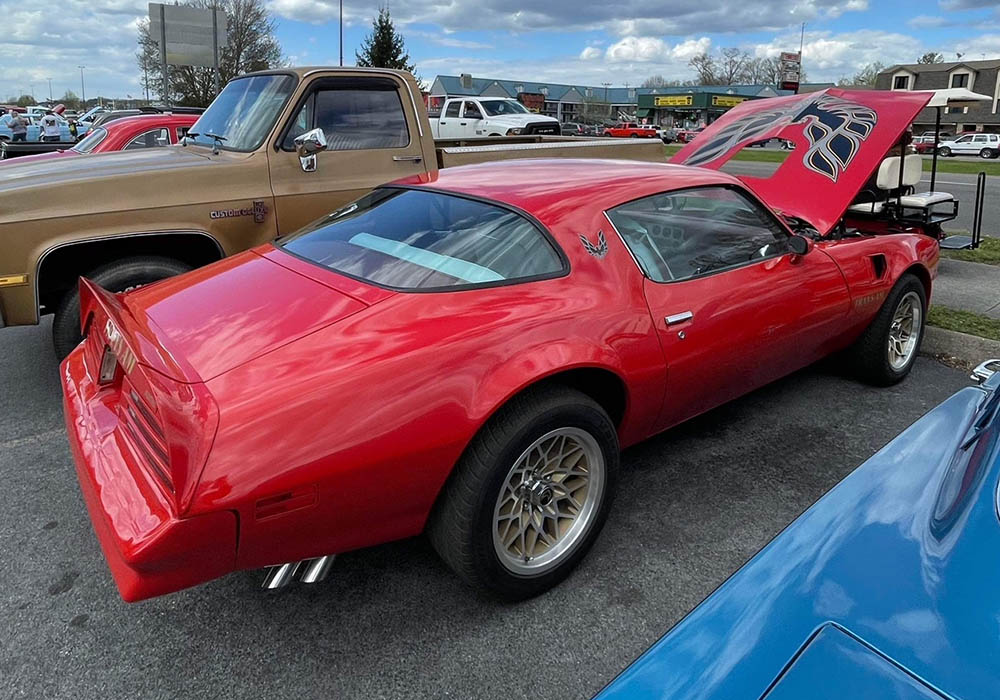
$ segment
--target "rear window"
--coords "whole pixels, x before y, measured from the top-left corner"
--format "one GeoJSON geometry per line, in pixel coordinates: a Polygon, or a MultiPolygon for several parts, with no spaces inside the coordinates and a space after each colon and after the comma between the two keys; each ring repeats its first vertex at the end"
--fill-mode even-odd
{"type": "Polygon", "coordinates": [[[299,232],[280,244],[287,251],[340,273],[378,285],[403,290],[426,290],[498,285],[515,281],[526,281],[557,276],[565,271],[564,261],[548,237],[532,222],[519,213],[495,204],[432,191],[386,188],[377,190],[299,232]]]}

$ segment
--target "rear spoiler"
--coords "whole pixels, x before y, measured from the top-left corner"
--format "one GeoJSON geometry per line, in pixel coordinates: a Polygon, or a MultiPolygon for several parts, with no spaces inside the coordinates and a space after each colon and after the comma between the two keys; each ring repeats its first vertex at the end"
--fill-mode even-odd
{"type": "MultiPolygon", "coordinates": [[[[163,335],[148,319],[134,317],[123,304],[120,296],[111,293],[85,278],[80,278],[81,328],[91,349],[91,373],[96,380],[105,346],[115,354],[121,376],[112,385],[125,389],[127,380],[129,396],[122,395],[118,402],[123,408],[130,404],[138,405],[136,418],[141,417],[148,430],[152,425],[161,437],[146,435],[148,442],[160,442],[165,460],[165,474],[160,475],[160,482],[173,501],[177,514],[181,515],[189,508],[206,462],[219,422],[219,412],[214,398],[190,364],[164,344],[163,335]]],[[[154,472],[163,472],[163,467],[151,462],[147,466],[154,472]]]]}

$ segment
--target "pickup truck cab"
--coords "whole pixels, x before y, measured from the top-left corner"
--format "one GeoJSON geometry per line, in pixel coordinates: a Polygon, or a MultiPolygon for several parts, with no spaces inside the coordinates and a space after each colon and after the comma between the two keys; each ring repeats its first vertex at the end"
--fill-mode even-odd
{"type": "Polygon", "coordinates": [[[607,137],[626,138],[659,138],[659,131],[655,126],[635,123],[624,122],[613,126],[607,127],[603,130],[603,135],[607,137]]]}
{"type": "Polygon", "coordinates": [[[432,116],[431,129],[435,138],[450,139],[530,135],[558,135],[562,132],[558,119],[530,112],[517,100],[505,98],[446,98],[441,106],[440,114],[432,116]]]}
{"type": "Polygon", "coordinates": [[[382,69],[348,68],[295,68],[252,73],[232,80],[193,125],[181,145],[3,165],[0,176],[0,327],[38,323],[41,315],[54,312],[53,339],[58,357],[65,356],[80,340],[78,279],[83,276],[115,293],[196,268],[291,233],[361,197],[378,185],[407,176],[435,179],[441,167],[513,158],[582,157],[664,161],[662,144],[562,139],[543,142],[540,136],[505,137],[501,143],[480,138],[476,144],[434,142],[417,82],[407,73],[382,69]]]}

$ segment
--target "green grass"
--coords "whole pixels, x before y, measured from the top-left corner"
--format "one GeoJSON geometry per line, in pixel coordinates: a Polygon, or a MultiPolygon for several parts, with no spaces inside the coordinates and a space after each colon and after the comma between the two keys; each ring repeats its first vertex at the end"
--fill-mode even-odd
{"type": "MultiPolygon", "coordinates": [[[[1000,160],[963,161],[943,158],[939,158],[937,172],[941,174],[977,174],[982,171],[989,176],[1000,176],[1000,160]]],[[[791,152],[785,151],[745,148],[734,156],[734,160],[777,163],[785,160],[791,152]]],[[[683,146],[678,144],[665,145],[666,156],[671,157],[683,146]]],[[[927,156],[922,163],[924,172],[930,172],[932,163],[931,158],[927,156]]]]}
{"type": "Polygon", "coordinates": [[[960,310],[951,309],[947,307],[932,305],[928,311],[927,324],[950,330],[960,332],[994,340],[1000,340],[1000,320],[993,319],[976,313],[960,310]]]}
{"type": "Polygon", "coordinates": [[[976,262],[994,265],[1000,265],[1000,238],[984,236],[981,241],[980,248],[973,250],[941,250],[942,257],[965,261],[976,262]]]}

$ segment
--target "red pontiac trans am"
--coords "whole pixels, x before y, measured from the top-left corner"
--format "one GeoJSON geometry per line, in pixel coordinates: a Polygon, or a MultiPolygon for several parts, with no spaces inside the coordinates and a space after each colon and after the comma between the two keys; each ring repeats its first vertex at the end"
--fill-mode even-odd
{"type": "Polygon", "coordinates": [[[82,280],[84,342],[60,365],[67,427],[85,500],[120,594],[129,601],[165,594],[241,569],[272,566],[269,585],[323,578],[333,554],[427,532],[440,556],[464,579],[509,600],[538,594],[564,578],[594,542],[611,507],[621,449],[842,349],[860,374],[879,385],[900,381],[917,354],[938,257],[937,241],[916,227],[841,223],[846,208],[928,96],[835,91],[743,103],[675,156],[680,165],[591,160],[514,160],[457,168],[384,186],[291,236],[154,285],[116,296],[82,280]],[[723,175],[716,168],[744,144],[779,133],[798,145],[770,182],[723,175]]]}

